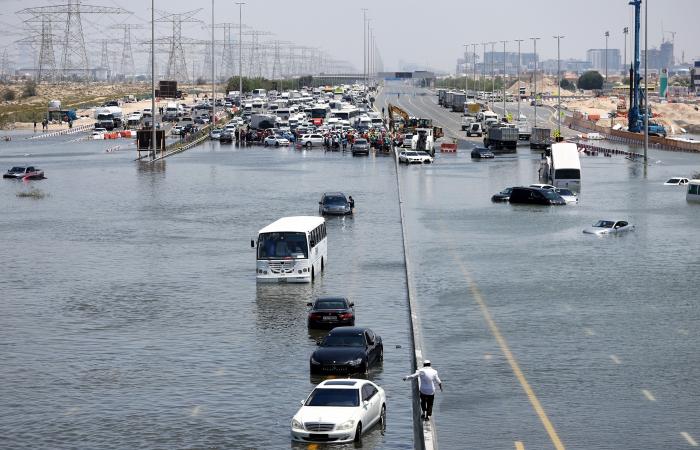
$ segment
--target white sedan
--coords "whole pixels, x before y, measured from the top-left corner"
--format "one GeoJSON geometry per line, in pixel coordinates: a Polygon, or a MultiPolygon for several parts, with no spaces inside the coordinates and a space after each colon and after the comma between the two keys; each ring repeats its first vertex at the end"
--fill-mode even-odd
{"type": "Polygon", "coordinates": [[[623,221],[600,220],[591,227],[584,229],[582,233],[589,234],[599,235],[618,234],[635,230],[635,226],[628,223],[629,222],[623,221]]]}
{"type": "Polygon", "coordinates": [[[399,154],[399,163],[405,163],[409,164],[416,163],[420,164],[423,163],[432,163],[433,159],[430,155],[424,152],[420,151],[401,151],[399,154]]]}
{"type": "Polygon", "coordinates": [[[287,139],[282,137],[272,136],[268,136],[264,141],[264,146],[273,146],[277,147],[282,146],[289,146],[291,142],[287,139]]]}
{"type": "Polygon", "coordinates": [[[565,188],[555,188],[554,191],[558,194],[564,199],[567,204],[572,203],[577,203],[578,201],[578,197],[575,192],[565,188]]]}
{"type": "Polygon", "coordinates": [[[376,424],[385,425],[386,421],[386,398],[384,390],[373,382],[363,379],[329,379],[317,385],[291,420],[291,436],[294,441],[307,442],[327,442],[338,443],[355,441],[360,442],[364,433],[376,424]]]}
{"type": "Polygon", "coordinates": [[[666,185],[674,185],[678,186],[687,185],[689,181],[687,178],[679,177],[673,177],[668,180],[663,184],[666,185]]]}

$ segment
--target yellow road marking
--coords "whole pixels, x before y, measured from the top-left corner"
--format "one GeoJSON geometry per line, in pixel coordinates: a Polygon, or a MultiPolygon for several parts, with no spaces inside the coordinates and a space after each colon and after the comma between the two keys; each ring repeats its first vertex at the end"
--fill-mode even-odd
{"type": "Polygon", "coordinates": [[[522,442],[518,441],[516,441],[515,444],[515,449],[518,450],[525,450],[524,444],[522,442]]]}
{"type": "Polygon", "coordinates": [[[649,391],[645,389],[641,389],[643,390],[641,391],[646,398],[650,401],[655,402],[656,400],[656,399],[653,394],[649,391]]]}
{"type": "Polygon", "coordinates": [[[564,450],[565,448],[536,395],[526,379],[509,347],[509,346],[492,317],[490,312],[478,288],[463,263],[455,253],[455,258],[460,266],[465,278],[468,282],[469,288],[475,300],[479,306],[492,334],[495,338],[515,375],[548,434],[552,443],[557,450],[564,450]]]}
{"type": "Polygon", "coordinates": [[[679,433],[683,436],[688,443],[690,445],[697,448],[698,444],[689,433],[685,432],[683,432],[679,433]]]}
{"type": "Polygon", "coordinates": [[[621,364],[621,362],[619,358],[616,355],[612,354],[611,353],[610,357],[615,364],[621,364]]]}

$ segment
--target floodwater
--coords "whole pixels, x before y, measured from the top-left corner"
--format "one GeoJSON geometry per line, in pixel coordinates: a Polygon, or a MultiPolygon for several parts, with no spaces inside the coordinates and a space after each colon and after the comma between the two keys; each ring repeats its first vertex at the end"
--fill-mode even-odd
{"type": "MultiPolygon", "coordinates": [[[[104,152],[109,143],[15,140],[0,147],[2,166],[32,163],[46,170],[47,179],[29,184],[6,180],[0,185],[0,225],[5,251],[0,279],[1,411],[0,435],[8,448],[306,448],[289,442],[289,420],[317,380],[309,379],[308,358],[320,334],[307,332],[305,303],[316,295],[346,294],[357,304],[358,324],[373,328],[385,341],[385,363],[369,375],[388,392],[388,425],[385,432],[373,429],[364,440],[363,448],[413,448],[410,387],[400,379],[410,371],[410,341],[394,162],[388,157],[357,157],[314,150],[244,148],[207,144],[154,165],[134,162],[133,151],[104,152]],[[329,219],[329,269],[312,285],[256,285],[250,240],[260,228],[283,215],[316,214],[318,198],[324,190],[344,190],[358,201],[355,217],[329,219]],[[34,187],[46,195],[42,198],[16,196],[34,187]]],[[[620,157],[582,156],[583,180],[579,205],[535,207],[491,203],[490,196],[505,187],[536,182],[539,154],[526,149],[488,161],[471,161],[467,147],[454,154],[438,154],[434,165],[398,168],[426,354],[440,373],[446,392],[436,394],[435,418],[440,449],[456,449],[685,449],[700,439],[700,358],[700,288],[695,275],[700,272],[699,205],[686,203],[684,188],[662,185],[667,178],[700,172],[700,156],[651,150],[649,168],[620,157]],[[597,238],[580,232],[600,218],[629,220],[637,229],[626,236],[597,238]]],[[[399,103],[410,110],[413,101],[429,112],[431,97],[402,95],[399,103]]]]}
{"type": "MultiPolygon", "coordinates": [[[[700,156],[650,150],[650,167],[619,157],[581,157],[583,177],[579,204],[559,207],[541,207],[491,203],[490,196],[504,187],[536,183],[539,154],[520,147],[517,154],[484,161],[472,161],[467,150],[456,154],[439,154],[433,166],[406,168],[400,172],[406,211],[407,229],[426,351],[444,382],[446,391],[436,399],[436,419],[440,448],[463,449],[537,448],[602,449],[684,449],[700,441],[700,361],[697,350],[700,339],[700,234],[700,205],[685,202],[685,188],[662,185],[671,176],[689,176],[700,171],[700,156]],[[582,229],[601,219],[628,220],[637,230],[627,235],[598,238],[582,234],[582,229]]],[[[434,99],[423,95],[402,95],[398,102],[414,115],[425,115],[434,99]]]]}
{"type": "Polygon", "coordinates": [[[392,158],[285,149],[244,148],[209,143],[156,164],[134,162],[135,150],[106,151],[117,141],[72,142],[77,136],[33,141],[16,138],[0,147],[0,166],[33,164],[45,170],[47,179],[26,184],[6,179],[0,185],[0,227],[4,250],[0,284],[0,347],[3,353],[0,368],[0,433],[4,448],[227,448],[234,449],[307,448],[290,442],[289,427],[291,418],[318,380],[309,378],[308,359],[322,333],[310,333],[306,326],[306,303],[319,295],[346,295],[356,303],[357,325],[370,327],[384,339],[384,364],[369,374],[387,393],[387,426],[384,432],[375,428],[365,436],[362,448],[413,449],[410,384],[400,380],[410,372],[410,341],[395,170],[392,158]],[[249,245],[259,229],[283,215],[316,215],[322,191],[341,190],[357,199],[355,217],[328,219],[329,257],[325,273],[312,285],[255,285],[255,254],[249,245]]]}

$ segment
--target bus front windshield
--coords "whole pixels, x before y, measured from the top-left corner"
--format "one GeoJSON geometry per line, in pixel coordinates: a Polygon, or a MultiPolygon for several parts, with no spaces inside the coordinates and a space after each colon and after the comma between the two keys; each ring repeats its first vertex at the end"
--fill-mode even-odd
{"type": "Polygon", "coordinates": [[[308,250],[306,236],[304,232],[275,232],[271,233],[264,233],[259,236],[258,241],[258,259],[304,259],[308,258],[308,250]]]}

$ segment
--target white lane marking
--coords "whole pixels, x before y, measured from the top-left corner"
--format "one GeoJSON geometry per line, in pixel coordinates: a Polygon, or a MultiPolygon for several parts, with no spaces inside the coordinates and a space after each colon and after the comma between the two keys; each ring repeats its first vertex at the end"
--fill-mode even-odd
{"type": "Polygon", "coordinates": [[[595,331],[590,328],[586,328],[588,327],[584,328],[585,333],[589,336],[593,336],[597,335],[595,331]]]}
{"type": "Polygon", "coordinates": [[[219,376],[221,376],[225,374],[225,369],[221,368],[219,369],[217,369],[214,373],[214,375],[219,376]]]}
{"type": "Polygon", "coordinates": [[[198,416],[201,410],[201,406],[197,405],[199,406],[195,406],[191,411],[190,415],[193,417],[194,417],[198,416]]]}
{"type": "Polygon", "coordinates": [[[645,389],[642,389],[641,391],[646,398],[650,401],[655,402],[656,400],[656,399],[653,394],[649,391],[645,389]]]}
{"type": "Polygon", "coordinates": [[[612,354],[611,353],[610,357],[612,361],[616,364],[621,364],[621,362],[619,358],[616,355],[612,354]]]}
{"type": "Polygon", "coordinates": [[[77,407],[71,407],[66,410],[65,415],[69,416],[72,415],[73,415],[79,411],[79,408],[77,407]]]}
{"type": "Polygon", "coordinates": [[[698,444],[689,433],[685,432],[683,432],[679,433],[683,436],[690,446],[696,447],[699,445],[698,444]]]}

